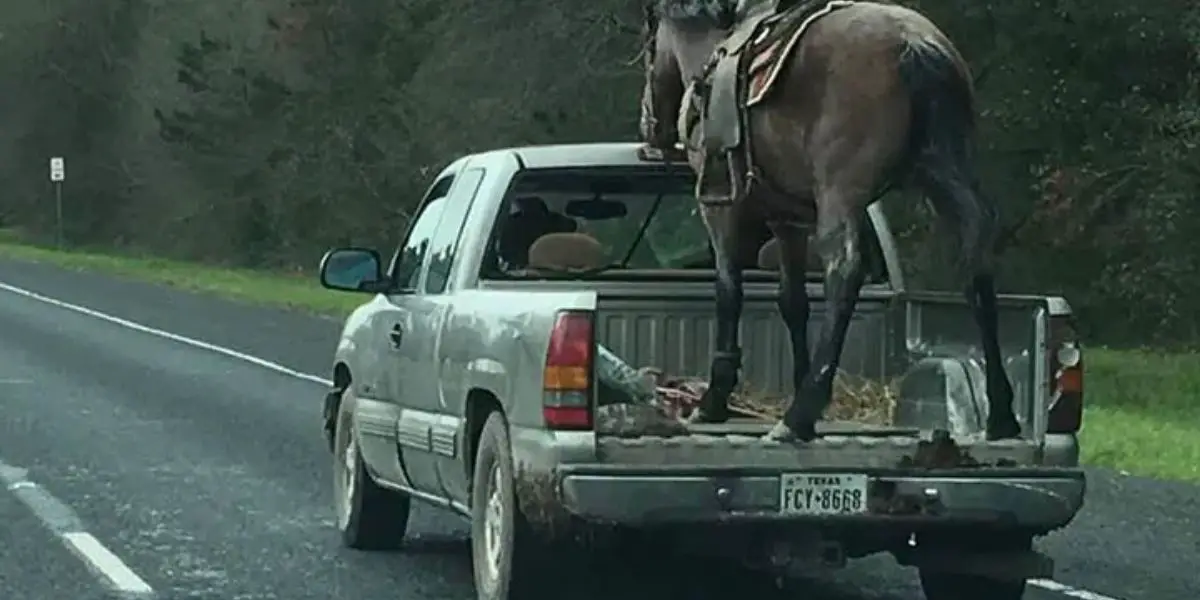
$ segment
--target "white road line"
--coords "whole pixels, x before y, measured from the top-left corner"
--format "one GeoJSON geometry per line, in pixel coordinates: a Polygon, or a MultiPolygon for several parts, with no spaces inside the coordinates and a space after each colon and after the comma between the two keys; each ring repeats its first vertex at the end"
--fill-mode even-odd
{"type": "Polygon", "coordinates": [[[36,483],[28,479],[26,470],[12,466],[0,461],[0,482],[80,559],[114,591],[129,596],[143,596],[152,594],[154,590],[118,557],[91,534],[83,530],[82,522],[70,508],[36,483]]]}
{"type": "Polygon", "coordinates": [[[287,376],[327,386],[332,385],[331,381],[286,367],[280,364],[231,349],[150,327],[85,307],[65,302],[5,283],[0,283],[0,289],[21,296],[67,310],[102,320],[129,329],[163,338],[246,362],[287,376]]]}
{"type": "MultiPolygon", "coordinates": [[[[320,377],[295,370],[275,362],[217,345],[151,327],[85,307],[69,303],[1,282],[0,289],[60,308],[102,320],[129,329],[163,338],[246,362],[285,375],[326,386],[332,385],[331,381],[320,377]]],[[[1029,585],[1040,588],[1079,600],[1122,600],[1120,599],[1046,579],[1029,580],[1029,585]]]]}
{"type": "Polygon", "coordinates": [[[1117,599],[1107,596],[1086,590],[1072,587],[1052,580],[1040,579],[1030,580],[1028,584],[1080,600],[1117,600],[1117,599]]]}
{"type": "Polygon", "coordinates": [[[73,552],[101,575],[106,578],[114,589],[126,593],[150,594],[154,590],[122,561],[90,533],[82,532],[69,532],[62,536],[73,552]]]}

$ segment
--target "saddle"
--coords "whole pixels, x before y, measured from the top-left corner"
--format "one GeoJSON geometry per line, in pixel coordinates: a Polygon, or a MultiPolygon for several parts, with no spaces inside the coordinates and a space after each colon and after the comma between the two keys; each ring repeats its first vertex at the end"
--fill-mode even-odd
{"type": "Polygon", "coordinates": [[[748,193],[753,181],[759,178],[755,166],[748,122],[748,110],[766,99],[801,37],[816,20],[836,10],[855,4],[848,0],[805,0],[795,3],[784,0],[769,0],[753,6],[740,3],[737,23],[713,52],[700,76],[688,84],[683,99],[678,127],[684,146],[701,157],[696,186],[697,197],[706,204],[726,204],[748,193]]]}

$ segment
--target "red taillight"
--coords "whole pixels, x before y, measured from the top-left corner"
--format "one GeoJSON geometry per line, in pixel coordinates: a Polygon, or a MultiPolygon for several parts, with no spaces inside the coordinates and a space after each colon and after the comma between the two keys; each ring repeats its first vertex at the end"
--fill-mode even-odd
{"type": "Polygon", "coordinates": [[[547,427],[554,430],[589,430],[592,426],[592,415],[589,407],[563,406],[543,406],[543,415],[547,427]]]}
{"type": "Polygon", "coordinates": [[[559,430],[585,430],[592,428],[592,413],[591,400],[594,338],[593,325],[593,313],[585,311],[562,311],[558,315],[551,334],[546,354],[543,381],[543,415],[547,428],[559,430]]]}
{"type": "Polygon", "coordinates": [[[1081,430],[1083,413],[1084,371],[1082,350],[1079,345],[1076,332],[1068,317],[1051,318],[1047,343],[1049,368],[1051,400],[1047,424],[1047,433],[1073,433],[1081,430]]]}

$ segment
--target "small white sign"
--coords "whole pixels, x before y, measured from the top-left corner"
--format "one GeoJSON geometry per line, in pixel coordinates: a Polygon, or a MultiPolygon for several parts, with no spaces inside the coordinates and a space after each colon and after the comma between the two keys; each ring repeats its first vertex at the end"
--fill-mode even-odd
{"type": "Polygon", "coordinates": [[[53,182],[61,182],[65,180],[65,162],[63,157],[54,157],[50,159],[50,180],[53,182]]]}

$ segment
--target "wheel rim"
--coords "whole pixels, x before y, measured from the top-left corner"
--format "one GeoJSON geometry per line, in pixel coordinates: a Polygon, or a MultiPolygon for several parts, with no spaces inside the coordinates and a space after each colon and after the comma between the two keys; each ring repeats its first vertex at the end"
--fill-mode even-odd
{"type": "Polygon", "coordinates": [[[341,460],[337,461],[337,478],[339,485],[335,492],[337,507],[337,513],[339,528],[345,530],[349,524],[357,481],[357,446],[350,435],[346,435],[346,442],[340,450],[341,460]]]}
{"type": "Polygon", "coordinates": [[[499,581],[501,567],[500,563],[503,543],[504,525],[504,511],[501,493],[501,473],[498,466],[493,466],[491,474],[486,506],[484,512],[484,537],[485,563],[489,582],[493,585],[499,581]]]}

